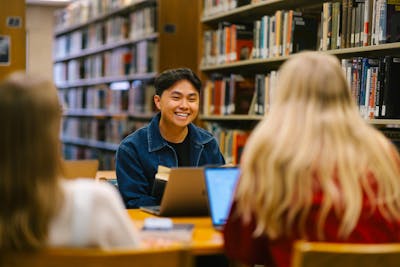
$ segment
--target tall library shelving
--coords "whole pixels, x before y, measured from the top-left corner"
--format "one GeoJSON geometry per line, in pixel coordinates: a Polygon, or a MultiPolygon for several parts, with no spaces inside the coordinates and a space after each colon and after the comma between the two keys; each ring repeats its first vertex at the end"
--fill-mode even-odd
{"type": "Polygon", "coordinates": [[[378,127],[398,144],[399,134],[396,129],[400,126],[400,4],[387,0],[341,0],[333,1],[311,0],[225,0],[217,1],[203,0],[201,20],[202,54],[200,68],[203,78],[207,80],[203,97],[203,108],[201,118],[215,134],[228,162],[237,163],[248,135],[252,128],[264,115],[268,116],[268,110],[273,97],[274,86],[279,75],[277,71],[280,65],[293,54],[303,50],[316,50],[335,55],[340,59],[353,96],[359,107],[361,115],[370,123],[378,127]]]}
{"type": "Polygon", "coordinates": [[[57,11],[55,15],[56,23],[54,35],[54,79],[64,106],[64,115],[62,137],[65,158],[99,158],[101,169],[114,169],[114,155],[120,141],[129,133],[147,123],[154,114],[154,108],[152,98],[154,94],[153,81],[156,74],[168,68],[187,67],[197,71],[199,55],[199,5],[186,0],[77,0],[65,8],[57,11]]]}

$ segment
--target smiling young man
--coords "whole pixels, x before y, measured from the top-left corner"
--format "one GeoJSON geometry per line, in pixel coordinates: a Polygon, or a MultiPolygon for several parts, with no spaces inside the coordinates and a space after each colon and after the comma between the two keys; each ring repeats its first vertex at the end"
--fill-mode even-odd
{"type": "Polygon", "coordinates": [[[149,124],[126,137],[121,143],[116,154],[116,167],[118,186],[127,208],[137,208],[141,206],[158,205],[158,200],[151,193],[156,172],[159,165],[170,167],[187,166],[202,166],[210,164],[221,165],[225,163],[216,140],[209,132],[196,126],[192,122],[198,116],[201,82],[197,76],[188,68],[180,68],[163,71],[155,80],[155,90],[154,103],[160,112],[153,118],[149,124]]]}

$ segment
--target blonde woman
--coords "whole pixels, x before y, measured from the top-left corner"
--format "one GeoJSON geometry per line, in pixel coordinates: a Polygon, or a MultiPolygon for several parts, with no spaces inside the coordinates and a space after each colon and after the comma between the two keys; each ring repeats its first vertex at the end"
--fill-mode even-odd
{"type": "Polygon", "coordinates": [[[282,65],[272,107],[269,114],[254,130],[244,150],[241,165],[242,175],[237,187],[234,203],[224,233],[226,251],[228,256],[247,264],[264,264],[268,266],[290,267],[291,248],[294,240],[298,239],[361,243],[400,242],[400,158],[394,146],[380,132],[369,125],[360,117],[358,110],[351,97],[347,83],[338,60],[333,56],[315,52],[302,52],[292,57],[282,65]]]}
{"type": "Polygon", "coordinates": [[[56,89],[51,82],[35,77],[30,77],[22,73],[16,73],[0,82],[0,121],[2,129],[0,135],[0,250],[34,250],[49,246],[95,247],[108,248],[118,247],[133,248],[138,246],[138,240],[137,233],[127,214],[117,191],[110,185],[103,183],[97,183],[92,180],[82,179],[67,181],[60,179],[62,174],[61,165],[59,134],[61,115],[61,108],[58,98],[56,89]]]}

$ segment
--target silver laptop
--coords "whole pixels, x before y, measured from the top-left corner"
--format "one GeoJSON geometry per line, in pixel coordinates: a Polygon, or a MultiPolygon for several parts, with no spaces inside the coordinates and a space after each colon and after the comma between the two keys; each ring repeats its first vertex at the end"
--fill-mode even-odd
{"type": "Polygon", "coordinates": [[[240,174],[240,171],[238,167],[205,167],[204,170],[204,175],[207,195],[208,197],[208,202],[212,223],[215,229],[220,230],[222,229],[226,222],[229,214],[236,185],[240,174]]]}
{"type": "Polygon", "coordinates": [[[141,210],[160,216],[204,216],[209,214],[204,181],[204,172],[203,168],[179,167],[181,168],[172,168],[169,175],[168,181],[165,187],[160,206],[146,206],[140,207],[141,210]]]}

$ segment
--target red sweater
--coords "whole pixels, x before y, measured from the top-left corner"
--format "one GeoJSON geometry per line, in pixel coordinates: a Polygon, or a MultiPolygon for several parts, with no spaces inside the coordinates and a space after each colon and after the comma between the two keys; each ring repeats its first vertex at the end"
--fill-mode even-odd
{"type": "MultiPolygon", "coordinates": [[[[236,208],[236,203],[234,203],[231,210],[230,215],[224,229],[225,249],[226,255],[230,258],[246,264],[263,264],[266,266],[290,267],[291,261],[291,251],[294,240],[299,239],[298,233],[290,237],[282,237],[276,240],[270,241],[265,235],[255,238],[252,235],[255,228],[255,224],[254,220],[247,225],[243,224],[241,219],[234,215],[236,208]]],[[[364,207],[360,218],[356,227],[346,240],[342,240],[337,237],[337,232],[340,222],[332,211],[328,216],[324,226],[325,242],[371,243],[387,243],[400,242],[400,221],[391,223],[384,219],[376,209],[373,213],[369,207],[364,207]]],[[[316,234],[318,211],[321,203],[322,197],[315,197],[313,206],[306,223],[307,240],[312,241],[319,241],[316,234]]]]}

